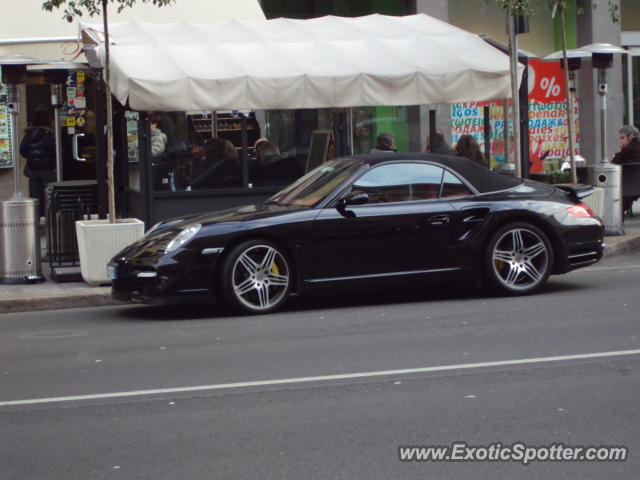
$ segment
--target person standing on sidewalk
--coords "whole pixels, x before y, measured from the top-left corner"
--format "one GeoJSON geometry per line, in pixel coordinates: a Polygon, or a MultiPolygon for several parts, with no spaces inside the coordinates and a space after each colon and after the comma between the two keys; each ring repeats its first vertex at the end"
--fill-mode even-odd
{"type": "Polygon", "coordinates": [[[20,145],[20,155],[27,160],[23,173],[29,178],[29,193],[31,197],[36,198],[39,202],[39,215],[44,217],[44,192],[47,185],[57,180],[56,169],[56,154],[55,139],[50,128],[48,110],[37,107],[32,124],[25,129],[25,134],[20,145]]]}

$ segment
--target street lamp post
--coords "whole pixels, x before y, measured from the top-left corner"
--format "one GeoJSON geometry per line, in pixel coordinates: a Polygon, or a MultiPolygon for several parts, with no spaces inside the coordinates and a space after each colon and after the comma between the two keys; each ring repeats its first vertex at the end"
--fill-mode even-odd
{"type": "MultiPolygon", "coordinates": [[[[519,53],[517,35],[529,32],[528,16],[522,15],[508,14],[507,17],[507,31],[509,39],[510,65],[511,79],[513,122],[513,128],[515,141],[514,145],[515,165],[514,175],[519,178],[523,177],[522,166],[521,124],[520,123],[521,119],[518,77],[518,67],[519,63],[518,59],[519,53]]],[[[508,159],[508,151],[506,151],[506,159],[508,159]]],[[[505,125],[505,129],[508,129],[508,125],[505,125]]]]}
{"type": "Polygon", "coordinates": [[[33,283],[43,279],[41,273],[39,227],[39,209],[38,200],[22,195],[17,140],[17,118],[19,111],[19,92],[18,85],[25,82],[28,65],[41,63],[34,59],[20,55],[6,55],[0,57],[0,65],[2,69],[2,82],[8,86],[8,106],[14,176],[14,192],[12,197],[6,200],[0,201],[0,283],[7,284],[33,283]]]}
{"type": "MultiPolygon", "coordinates": [[[[598,70],[598,93],[600,97],[600,126],[601,138],[600,161],[592,167],[591,182],[594,186],[601,187],[604,191],[604,202],[602,215],[606,235],[621,235],[625,232],[621,229],[622,221],[621,196],[621,166],[609,163],[606,148],[607,118],[607,95],[608,87],[606,77],[606,71],[613,66],[613,55],[617,53],[624,54],[629,53],[625,50],[612,44],[597,43],[567,51],[570,77],[568,99],[570,103],[573,99],[575,72],[581,67],[581,58],[592,58],[592,67],[598,70]]],[[[562,59],[562,51],[547,55],[543,60],[551,60],[562,59]]],[[[572,153],[572,163],[572,170],[575,164],[572,153]]],[[[573,121],[570,115],[570,128],[573,121]]],[[[570,145],[573,140],[570,136],[570,145]]]]}
{"type": "Polygon", "coordinates": [[[621,167],[610,162],[607,155],[606,141],[607,131],[607,93],[608,89],[607,78],[607,70],[613,66],[613,55],[617,53],[624,54],[629,52],[619,47],[611,44],[598,43],[580,47],[580,49],[591,53],[592,67],[598,70],[598,93],[600,97],[600,130],[601,154],[600,163],[595,165],[593,171],[594,185],[604,188],[604,203],[603,220],[605,224],[605,235],[621,235],[625,233],[622,227],[622,212],[621,167]]]}
{"type": "Polygon", "coordinates": [[[16,132],[17,132],[17,117],[19,113],[19,91],[18,84],[25,83],[27,70],[27,66],[40,62],[32,58],[21,55],[5,55],[0,57],[0,66],[2,70],[2,81],[8,88],[8,107],[10,131],[11,131],[12,158],[14,163],[14,191],[13,198],[22,198],[18,152],[16,132]]]}
{"type": "MultiPolygon", "coordinates": [[[[570,50],[566,52],[567,56],[568,81],[567,90],[567,124],[569,148],[569,153],[572,181],[577,182],[574,140],[574,116],[575,94],[576,89],[575,84],[575,73],[581,66],[581,62],[582,58],[592,56],[589,52],[578,50],[570,50]]],[[[565,69],[563,58],[563,51],[558,51],[543,58],[546,61],[559,60],[561,68],[565,69]]]]}

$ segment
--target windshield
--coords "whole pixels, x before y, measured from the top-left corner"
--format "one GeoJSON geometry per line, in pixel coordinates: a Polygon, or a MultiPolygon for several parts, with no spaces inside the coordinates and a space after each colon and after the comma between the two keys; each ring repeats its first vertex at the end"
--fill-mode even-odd
{"type": "Polygon", "coordinates": [[[326,162],[308,173],[289,186],[279,192],[270,198],[266,203],[273,203],[284,206],[296,205],[313,207],[325,198],[345,181],[358,169],[364,164],[360,160],[350,159],[348,160],[334,160],[326,162]]]}

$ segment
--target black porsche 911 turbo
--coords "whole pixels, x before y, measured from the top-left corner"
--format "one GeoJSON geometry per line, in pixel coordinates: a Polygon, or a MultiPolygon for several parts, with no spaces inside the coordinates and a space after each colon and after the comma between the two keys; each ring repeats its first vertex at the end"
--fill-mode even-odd
{"type": "Polygon", "coordinates": [[[540,288],[551,274],[560,274],[597,262],[603,255],[603,223],[580,199],[592,193],[592,187],[554,186],[520,179],[495,172],[464,158],[430,154],[383,154],[350,156],[326,162],[261,204],[198,214],[162,222],[147,231],[146,236],[117,254],[108,265],[114,299],[158,303],[196,296],[220,299],[239,312],[264,313],[281,308],[291,293],[303,294],[333,287],[367,288],[448,278],[478,278],[505,294],[525,294],[540,288]]]}

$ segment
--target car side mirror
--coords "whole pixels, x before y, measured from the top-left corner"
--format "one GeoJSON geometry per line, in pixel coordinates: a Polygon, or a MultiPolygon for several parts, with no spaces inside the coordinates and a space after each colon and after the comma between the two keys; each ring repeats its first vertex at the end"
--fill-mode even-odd
{"type": "Polygon", "coordinates": [[[369,197],[367,193],[359,191],[351,191],[347,196],[342,199],[342,204],[346,206],[349,205],[362,205],[368,203],[369,197]]]}

